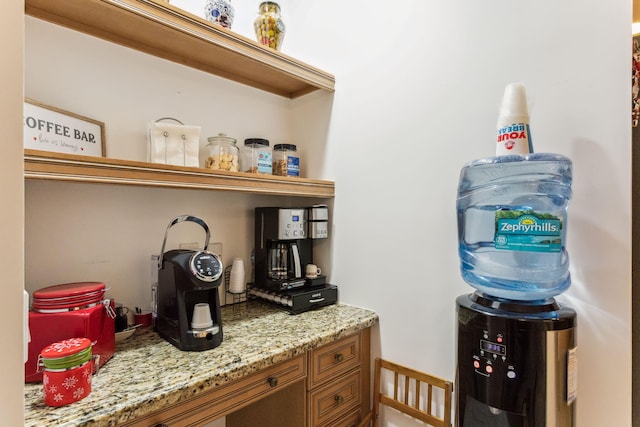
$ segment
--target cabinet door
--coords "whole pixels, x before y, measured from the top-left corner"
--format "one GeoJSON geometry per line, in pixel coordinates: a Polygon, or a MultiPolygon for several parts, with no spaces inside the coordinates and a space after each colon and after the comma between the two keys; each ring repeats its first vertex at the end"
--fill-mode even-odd
{"type": "Polygon", "coordinates": [[[305,425],[305,381],[300,381],[266,398],[260,400],[240,410],[226,416],[226,427],[300,427],[305,425]]]}

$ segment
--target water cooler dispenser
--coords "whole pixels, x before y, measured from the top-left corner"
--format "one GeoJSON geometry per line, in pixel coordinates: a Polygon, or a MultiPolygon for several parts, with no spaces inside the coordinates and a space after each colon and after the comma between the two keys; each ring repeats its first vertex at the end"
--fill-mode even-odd
{"type": "Polygon", "coordinates": [[[561,427],[575,426],[576,389],[576,314],[574,310],[557,302],[554,297],[565,291],[570,285],[569,260],[565,247],[568,202],[571,196],[572,163],[565,157],[553,153],[490,157],[474,161],[463,167],[460,178],[457,205],[461,273],[464,280],[477,290],[473,293],[459,296],[456,301],[457,317],[456,426],[463,427],[561,427]]]}

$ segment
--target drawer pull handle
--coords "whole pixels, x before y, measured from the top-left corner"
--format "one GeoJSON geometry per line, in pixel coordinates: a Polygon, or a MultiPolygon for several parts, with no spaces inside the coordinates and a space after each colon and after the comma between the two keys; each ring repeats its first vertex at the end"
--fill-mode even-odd
{"type": "Polygon", "coordinates": [[[338,353],[334,355],[334,359],[338,362],[342,362],[344,359],[344,358],[343,354],[339,353],[338,353]]]}
{"type": "Polygon", "coordinates": [[[334,401],[338,404],[342,404],[344,402],[344,398],[343,397],[339,395],[335,395],[334,397],[334,401]]]}
{"type": "Polygon", "coordinates": [[[160,423],[155,426],[156,427],[169,427],[168,424],[164,423],[160,423]]]}
{"type": "Polygon", "coordinates": [[[276,387],[278,385],[278,381],[277,377],[269,377],[267,381],[271,388],[272,387],[276,387]]]}

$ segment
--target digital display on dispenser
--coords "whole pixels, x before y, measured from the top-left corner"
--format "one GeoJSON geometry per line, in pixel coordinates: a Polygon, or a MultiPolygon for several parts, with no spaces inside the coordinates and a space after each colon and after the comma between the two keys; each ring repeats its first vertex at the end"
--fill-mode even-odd
{"type": "Polygon", "coordinates": [[[480,341],[481,350],[491,353],[493,353],[501,356],[505,356],[506,354],[506,346],[499,344],[483,340],[480,341]]]}
{"type": "Polygon", "coordinates": [[[300,217],[297,215],[292,215],[291,219],[293,223],[294,222],[298,222],[300,217]]]}

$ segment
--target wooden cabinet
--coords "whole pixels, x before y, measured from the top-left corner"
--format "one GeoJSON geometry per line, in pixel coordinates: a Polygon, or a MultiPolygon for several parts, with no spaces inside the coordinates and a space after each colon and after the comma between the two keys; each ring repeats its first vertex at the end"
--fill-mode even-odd
{"type": "Polygon", "coordinates": [[[261,400],[227,416],[226,423],[227,427],[254,427],[258,419],[260,427],[327,427],[332,426],[353,427],[369,409],[370,377],[370,327],[358,333],[312,350],[306,353],[308,373],[306,382],[296,384],[285,391],[273,396],[270,400],[261,400]],[[299,417],[301,409],[305,415],[301,421],[299,417]]]}
{"type": "Polygon", "coordinates": [[[260,399],[266,398],[283,390],[290,391],[289,386],[304,379],[306,375],[306,359],[302,355],[276,365],[244,378],[199,395],[191,399],[180,401],[161,410],[122,425],[130,427],[143,427],[163,425],[174,427],[202,425],[236,410],[244,407],[260,399]]]}
{"type": "Polygon", "coordinates": [[[322,427],[341,425],[349,426],[357,423],[361,416],[368,411],[369,405],[370,340],[369,329],[361,333],[347,337],[328,345],[320,347],[309,352],[308,401],[309,412],[307,420],[309,426],[322,427]]]}
{"type": "Polygon", "coordinates": [[[238,316],[231,307],[222,307],[226,339],[220,347],[204,352],[182,352],[150,330],[137,330],[134,338],[120,342],[116,356],[101,369],[89,398],[53,411],[42,404],[42,384],[33,383],[25,384],[25,426],[34,427],[55,425],[76,426],[96,425],[150,427],[164,424],[168,426],[205,426],[213,420],[226,416],[226,427],[350,427],[369,411],[370,373],[370,331],[378,322],[378,315],[369,310],[341,304],[334,305],[293,316],[274,305],[254,300],[247,302],[246,315],[238,316]],[[315,380],[313,371],[327,373],[315,380]],[[355,357],[342,357],[348,352],[355,357]]]}

